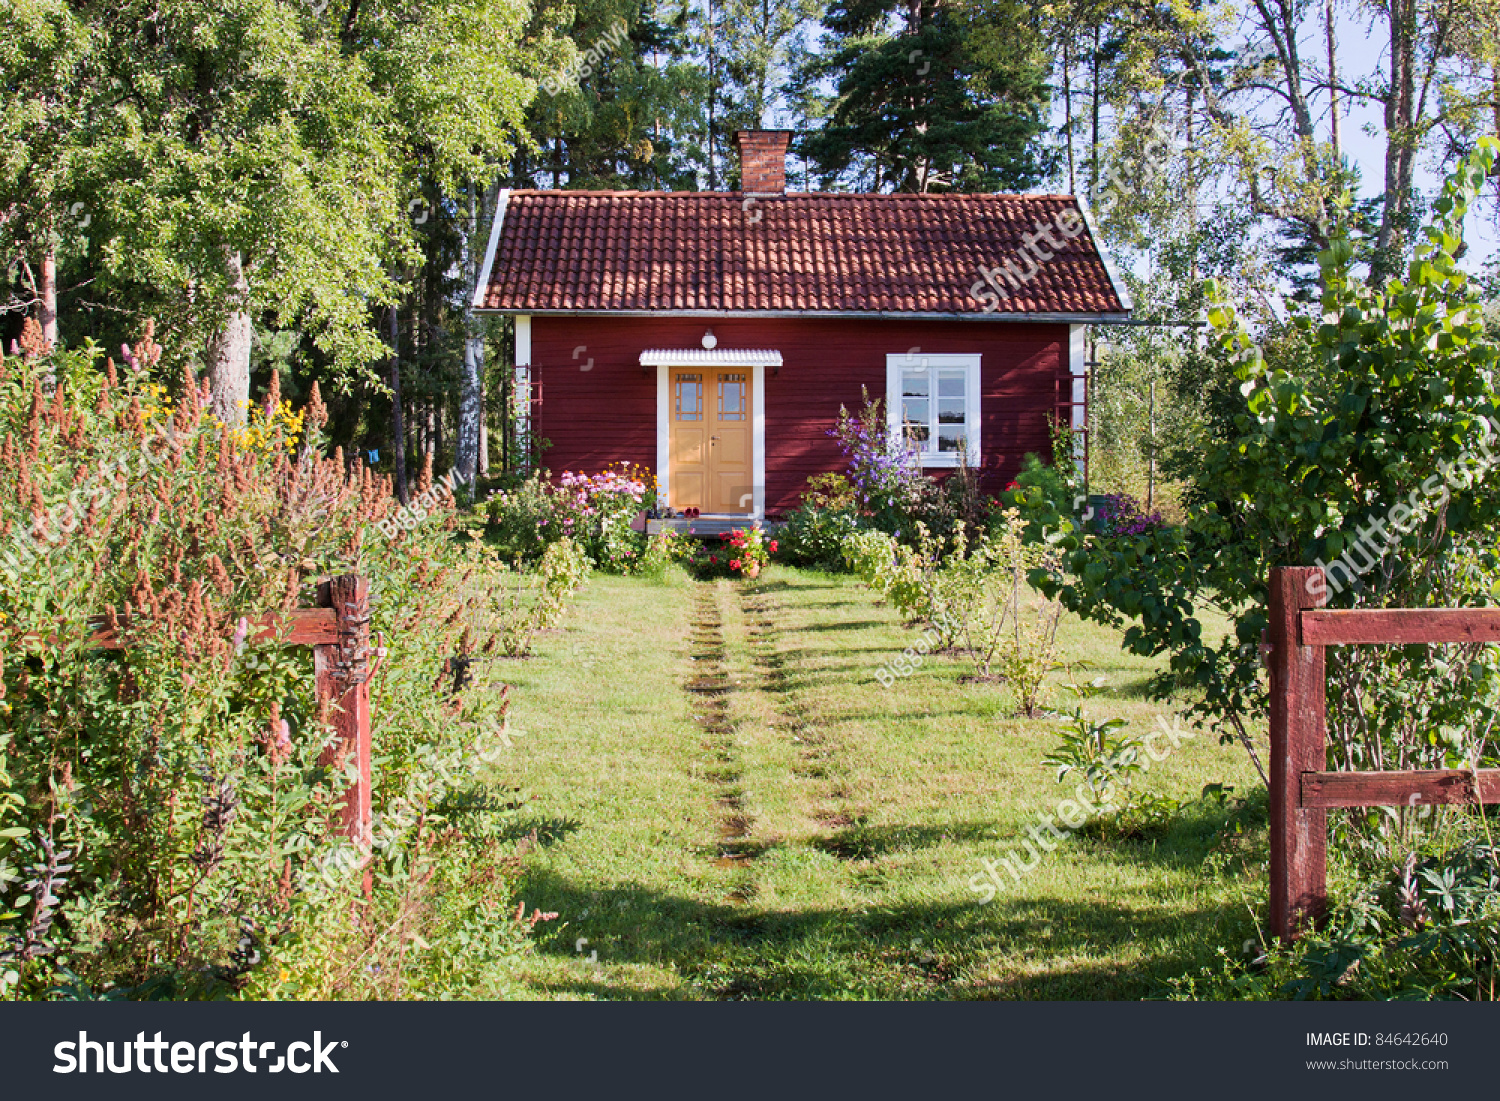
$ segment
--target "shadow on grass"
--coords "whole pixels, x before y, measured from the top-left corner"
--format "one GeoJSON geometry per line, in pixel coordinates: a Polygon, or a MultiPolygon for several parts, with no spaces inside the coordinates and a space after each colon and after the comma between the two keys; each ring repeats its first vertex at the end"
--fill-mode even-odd
{"type": "Polygon", "coordinates": [[[872,860],[891,853],[929,848],[945,842],[990,842],[998,840],[996,824],[990,820],[942,825],[894,825],[876,826],[852,825],[810,842],[813,847],[844,860],[872,860]]]}
{"type": "Polygon", "coordinates": [[[862,910],[760,911],[751,906],[686,899],[633,884],[591,890],[546,869],[531,869],[522,883],[528,905],[560,913],[556,926],[538,930],[538,952],[556,961],[575,960],[576,970],[535,981],[540,991],[609,999],[704,997],[766,999],[898,998],[903,999],[1140,999],[1163,994],[1168,980],[1212,961],[1218,944],[1238,944],[1249,934],[1249,915],[1233,900],[1195,907],[1129,906],[1110,899],[999,898],[987,905],[976,901],[907,903],[862,910]],[[685,981],[682,987],[641,987],[628,970],[612,977],[611,965],[643,965],[674,970],[685,981]],[[584,959],[578,946],[584,937],[588,951],[598,951],[597,967],[584,959]]]}

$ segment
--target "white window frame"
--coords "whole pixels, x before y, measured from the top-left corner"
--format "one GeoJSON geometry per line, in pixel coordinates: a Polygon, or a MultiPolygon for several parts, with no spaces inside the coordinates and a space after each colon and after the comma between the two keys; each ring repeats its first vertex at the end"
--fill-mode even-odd
{"type": "MultiPolygon", "coordinates": [[[[886,400],[888,428],[892,440],[898,444],[903,443],[902,408],[902,374],[914,369],[961,369],[965,371],[965,405],[966,449],[969,466],[976,468],[982,465],[981,414],[981,356],[977,354],[923,353],[914,349],[908,352],[888,354],[886,400]]],[[[923,468],[956,468],[959,464],[958,452],[937,452],[937,433],[935,422],[928,442],[933,450],[924,449],[918,453],[923,468]]],[[[935,386],[929,399],[935,417],[937,399],[935,386]]]]}

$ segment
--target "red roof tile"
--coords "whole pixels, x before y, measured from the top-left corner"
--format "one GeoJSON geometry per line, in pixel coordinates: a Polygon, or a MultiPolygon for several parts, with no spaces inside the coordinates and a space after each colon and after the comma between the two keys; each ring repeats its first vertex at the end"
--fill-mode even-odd
{"type": "MultiPolygon", "coordinates": [[[[921,313],[984,315],[983,303],[969,293],[982,266],[993,267],[1023,256],[1023,238],[1078,205],[1072,197],[1055,195],[881,195],[793,194],[752,199],[725,193],[511,191],[486,286],[476,305],[508,312],[713,311],[921,313]]],[[[1053,229],[1063,247],[1051,258],[994,310],[995,314],[1101,314],[1127,311],[1088,229],[1069,241],[1053,229]]]]}

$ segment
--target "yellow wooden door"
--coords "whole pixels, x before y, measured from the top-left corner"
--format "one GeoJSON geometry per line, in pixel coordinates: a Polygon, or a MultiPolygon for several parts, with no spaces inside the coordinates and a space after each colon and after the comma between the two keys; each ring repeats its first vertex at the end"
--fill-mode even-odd
{"type": "Polygon", "coordinates": [[[710,511],[716,513],[747,514],[753,511],[752,460],[751,377],[749,370],[712,372],[714,385],[710,409],[710,448],[711,490],[710,511]]]}
{"type": "Polygon", "coordinates": [[[751,375],[750,370],[673,369],[669,372],[670,448],[670,506],[678,511],[696,507],[705,513],[750,514],[753,510],[751,375]]]}
{"type": "Polygon", "coordinates": [[[710,483],[709,466],[710,459],[708,413],[705,400],[707,388],[704,370],[675,370],[670,371],[670,506],[678,511],[693,508],[708,510],[705,492],[710,483]]]}

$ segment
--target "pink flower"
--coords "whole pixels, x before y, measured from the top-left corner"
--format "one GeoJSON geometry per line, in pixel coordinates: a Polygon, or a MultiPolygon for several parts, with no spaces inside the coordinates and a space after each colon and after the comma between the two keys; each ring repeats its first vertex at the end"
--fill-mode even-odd
{"type": "Polygon", "coordinates": [[[736,570],[740,569],[741,564],[740,560],[736,559],[735,560],[731,560],[729,564],[730,568],[736,570]]]}

